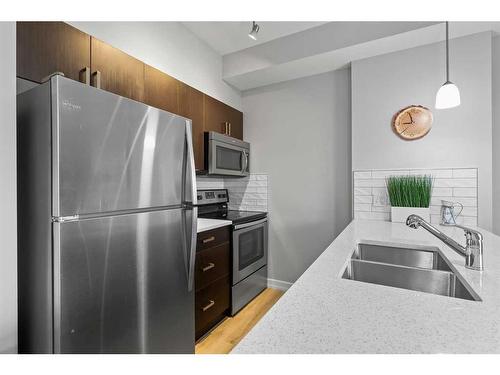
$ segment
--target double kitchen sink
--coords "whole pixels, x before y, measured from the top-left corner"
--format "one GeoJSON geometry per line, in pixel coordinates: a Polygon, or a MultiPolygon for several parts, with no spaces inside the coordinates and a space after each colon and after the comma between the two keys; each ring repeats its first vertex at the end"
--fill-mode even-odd
{"type": "Polygon", "coordinates": [[[359,243],[352,255],[343,273],[341,278],[363,282],[399,288],[457,298],[473,301],[482,301],[479,297],[456,270],[445,256],[440,252],[438,248],[387,244],[371,241],[364,241],[359,243]]]}

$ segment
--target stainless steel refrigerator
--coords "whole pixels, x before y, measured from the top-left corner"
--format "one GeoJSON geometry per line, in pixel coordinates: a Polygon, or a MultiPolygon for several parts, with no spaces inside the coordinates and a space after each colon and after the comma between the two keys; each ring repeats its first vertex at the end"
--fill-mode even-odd
{"type": "Polygon", "coordinates": [[[196,186],[190,120],[59,76],[54,76],[47,82],[18,96],[18,214],[19,348],[21,353],[194,353],[194,269],[196,238],[196,186]]]}

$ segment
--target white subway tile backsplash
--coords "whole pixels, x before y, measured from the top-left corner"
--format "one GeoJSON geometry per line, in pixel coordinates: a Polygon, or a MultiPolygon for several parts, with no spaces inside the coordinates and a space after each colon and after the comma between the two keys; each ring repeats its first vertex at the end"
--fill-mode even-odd
{"type": "MultiPolygon", "coordinates": [[[[466,216],[477,217],[478,213],[477,211],[477,207],[464,207],[461,213],[461,215],[466,216]]],[[[458,208],[457,210],[459,210],[458,208]]]]}
{"type": "Polygon", "coordinates": [[[372,204],[373,198],[371,195],[360,195],[356,196],[355,194],[354,199],[354,203],[365,203],[372,204]]]}
{"type": "Polygon", "coordinates": [[[434,187],[432,190],[432,195],[434,195],[446,197],[452,197],[453,195],[453,189],[451,188],[444,188],[434,187]]]}
{"type": "Polygon", "coordinates": [[[372,205],[370,204],[355,203],[354,206],[354,210],[357,211],[371,211],[371,209],[372,205]]]}
{"type": "Polygon", "coordinates": [[[355,219],[370,220],[389,221],[390,219],[390,214],[388,211],[387,213],[381,212],[371,212],[355,211],[355,219]]]}
{"type": "Polygon", "coordinates": [[[227,189],[229,196],[229,209],[239,210],[262,211],[268,211],[268,184],[269,182],[267,174],[251,174],[250,176],[242,178],[216,178],[201,176],[197,178],[197,189],[227,189]]]}
{"type": "Polygon", "coordinates": [[[453,197],[452,201],[459,202],[465,207],[476,207],[478,206],[477,197],[462,197],[456,196],[458,197],[453,197]]]}
{"type": "Polygon", "coordinates": [[[434,178],[436,179],[441,178],[452,178],[453,176],[453,170],[451,169],[411,169],[409,173],[411,175],[430,175],[434,178]]]}
{"type": "Polygon", "coordinates": [[[374,180],[368,179],[355,179],[354,182],[354,186],[357,187],[372,187],[373,182],[372,181],[374,180]]]}
{"type": "Polygon", "coordinates": [[[473,168],[468,168],[470,169],[454,169],[453,172],[453,178],[477,178],[477,169],[473,168]]]}
{"type": "Polygon", "coordinates": [[[370,171],[355,171],[354,174],[354,178],[357,179],[366,179],[366,178],[370,179],[372,176],[372,172],[370,171]]]}
{"type": "Polygon", "coordinates": [[[434,182],[434,187],[472,187],[476,188],[476,179],[470,178],[466,179],[458,178],[452,178],[448,179],[435,179],[434,182]]]}
{"type": "Polygon", "coordinates": [[[361,187],[354,187],[354,195],[357,196],[366,195],[371,196],[372,192],[372,189],[369,187],[365,188],[361,187]]]}
{"type": "Polygon", "coordinates": [[[390,220],[390,204],[387,193],[385,179],[393,175],[429,175],[433,177],[434,184],[431,201],[431,222],[439,224],[441,217],[441,200],[444,200],[461,203],[465,208],[457,221],[466,225],[477,225],[477,168],[449,168],[431,169],[419,168],[421,169],[371,170],[353,171],[354,196],[354,218],[374,220],[390,220]]]}
{"type": "Polygon", "coordinates": [[[477,197],[477,189],[475,188],[453,188],[453,196],[456,197],[460,196],[467,197],[477,197]]]}
{"type": "Polygon", "coordinates": [[[390,176],[404,175],[408,175],[409,174],[409,170],[376,170],[372,171],[372,178],[375,179],[384,179],[390,176]]]}

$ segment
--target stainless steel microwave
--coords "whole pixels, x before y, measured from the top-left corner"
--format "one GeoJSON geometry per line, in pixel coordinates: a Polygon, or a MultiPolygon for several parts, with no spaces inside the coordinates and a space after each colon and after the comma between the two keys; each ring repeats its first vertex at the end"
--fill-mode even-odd
{"type": "Polygon", "coordinates": [[[235,138],[211,131],[204,134],[205,138],[205,167],[209,175],[231,176],[238,177],[248,176],[250,169],[250,144],[235,138]]]}

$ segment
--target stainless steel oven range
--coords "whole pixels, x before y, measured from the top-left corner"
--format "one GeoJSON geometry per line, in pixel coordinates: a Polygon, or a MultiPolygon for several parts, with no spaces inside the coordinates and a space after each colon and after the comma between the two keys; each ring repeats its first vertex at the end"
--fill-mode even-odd
{"type": "Polygon", "coordinates": [[[235,314],[267,287],[268,232],[267,212],[228,210],[229,197],[227,189],[215,189],[213,190],[199,190],[197,199],[199,210],[198,217],[227,220],[232,221],[232,272],[231,315],[235,314]]]}

